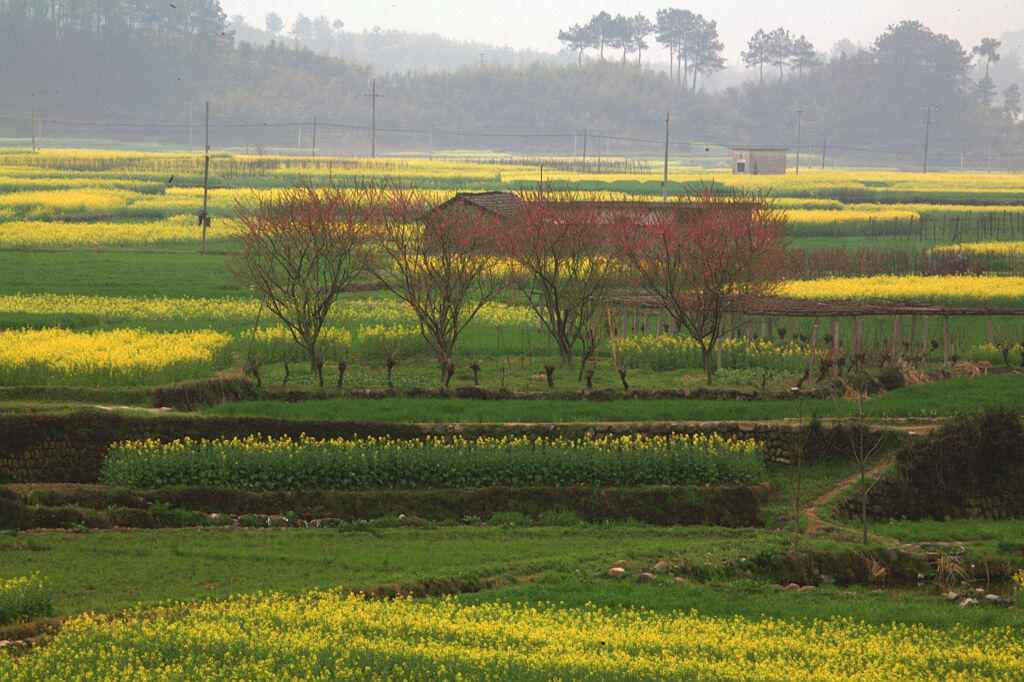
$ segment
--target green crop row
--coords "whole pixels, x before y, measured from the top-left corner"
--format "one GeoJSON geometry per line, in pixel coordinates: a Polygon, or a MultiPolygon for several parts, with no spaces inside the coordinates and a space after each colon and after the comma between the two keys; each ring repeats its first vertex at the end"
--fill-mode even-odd
{"type": "Polygon", "coordinates": [[[203,485],[263,490],[297,488],[365,490],[388,488],[406,489],[493,486],[528,486],[702,484],[724,482],[753,483],[764,477],[762,447],[754,440],[725,439],[717,435],[608,437],[590,440],[504,438],[399,440],[370,438],[361,440],[265,439],[258,436],[228,440],[131,441],[111,446],[99,477],[104,484],[147,488],[174,485],[203,485]]]}

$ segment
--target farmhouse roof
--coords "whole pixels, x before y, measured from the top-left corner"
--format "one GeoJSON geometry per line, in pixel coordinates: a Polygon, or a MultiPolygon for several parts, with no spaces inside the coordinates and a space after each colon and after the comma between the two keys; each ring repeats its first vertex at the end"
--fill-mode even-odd
{"type": "MultiPolygon", "coordinates": [[[[501,220],[511,220],[528,202],[515,193],[503,191],[490,191],[488,192],[459,192],[447,201],[431,209],[427,216],[435,215],[468,206],[474,207],[501,220]]],[[[677,203],[668,203],[648,201],[624,200],[588,200],[577,202],[596,209],[591,218],[597,221],[608,220],[619,210],[640,210],[650,219],[659,214],[679,210],[700,210],[695,207],[681,206],[677,203]]],[[[749,210],[749,204],[738,203],[730,207],[736,210],[749,210]]]]}
{"type": "Polygon", "coordinates": [[[489,191],[476,193],[460,192],[447,201],[437,206],[435,210],[442,210],[450,206],[461,204],[468,204],[476,207],[488,213],[501,217],[509,217],[524,203],[522,199],[514,193],[499,191],[489,191]]]}

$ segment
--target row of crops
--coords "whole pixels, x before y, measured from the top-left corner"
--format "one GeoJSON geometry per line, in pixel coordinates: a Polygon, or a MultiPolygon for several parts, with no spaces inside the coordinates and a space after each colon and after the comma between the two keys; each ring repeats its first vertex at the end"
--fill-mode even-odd
{"type": "MultiPolygon", "coordinates": [[[[159,299],[33,295],[0,297],[0,321],[19,327],[0,331],[0,384],[9,385],[118,386],[158,385],[214,375],[218,371],[241,367],[243,356],[261,364],[300,363],[304,357],[285,327],[265,317],[257,324],[258,305],[235,299],[159,299]]],[[[382,369],[389,360],[401,368],[410,361],[431,355],[410,310],[390,299],[356,298],[338,303],[320,338],[325,360],[382,369]]],[[[909,300],[935,299],[953,303],[1012,305],[1023,297],[1024,280],[1003,278],[999,282],[983,278],[876,278],[872,280],[827,280],[794,284],[792,290],[810,297],[894,298],[893,292],[902,289],[909,300]]],[[[532,311],[524,306],[496,303],[485,306],[460,343],[465,364],[486,363],[493,374],[496,365],[524,362],[524,351],[540,358],[552,353],[532,311]]],[[[811,350],[811,319],[775,319],[765,338],[741,335],[724,339],[717,355],[721,368],[729,370],[765,369],[795,375],[806,369],[811,350]]],[[[607,338],[597,363],[632,370],[674,371],[701,366],[700,346],[689,337],[671,335],[654,327],[656,315],[647,330],[625,330],[626,336],[607,338]]],[[[1020,323],[1014,317],[996,317],[989,334],[983,317],[954,319],[949,340],[953,354],[962,359],[1002,364],[1012,361],[1001,350],[1009,342],[1014,365],[1018,361],[1016,346],[1024,338],[1020,323]]],[[[881,318],[869,321],[862,346],[884,348],[892,346],[892,324],[881,318]]],[[[853,331],[849,320],[841,320],[840,330],[847,346],[853,331]]],[[[921,345],[923,333],[914,338],[908,325],[904,342],[921,345]]],[[[942,350],[932,347],[929,351],[932,360],[942,360],[942,350]]],[[[746,328],[758,330],[766,320],[757,317],[746,328]]],[[[384,386],[382,374],[371,385],[384,386]]],[[[937,326],[931,339],[942,339],[937,326]]]]}
{"type": "Polygon", "coordinates": [[[271,679],[296,680],[377,679],[472,679],[478,680],[623,679],[892,680],[1017,679],[1024,648],[1015,628],[928,627],[899,624],[882,626],[838,617],[814,621],[710,617],[696,613],[659,613],[634,608],[567,607],[556,604],[463,603],[459,599],[374,601],[336,591],[293,596],[261,594],[190,606],[174,605],[130,613],[112,623],[88,614],[66,624],[54,642],[32,655],[19,659],[0,652],[0,680],[82,679],[131,680],[166,679],[271,679]]]}
{"type": "Polygon", "coordinates": [[[148,488],[176,485],[198,485],[266,490],[292,488],[367,490],[386,488],[438,488],[504,486],[621,486],[759,482],[764,473],[762,446],[752,439],[726,439],[717,435],[628,436],[587,439],[504,437],[398,440],[383,438],[325,441],[307,438],[264,439],[253,435],[245,439],[160,442],[151,440],[120,443],[112,447],[104,462],[101,481],[109,485],[148,488]]]}

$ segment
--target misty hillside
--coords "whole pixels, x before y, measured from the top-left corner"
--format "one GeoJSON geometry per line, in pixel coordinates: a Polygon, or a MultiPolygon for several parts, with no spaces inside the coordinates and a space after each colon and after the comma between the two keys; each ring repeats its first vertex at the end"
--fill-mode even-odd
{"type": "Polygon", "coordinates": [[[627,47],[601,60],[596,49],[585,47],[565,60],[517,53],[503,57],[480,46],[391,31],[351,34],[328,24],[333,41],[316,50],[295,46],[295,38],[229,21],[215,0],[169,3],[140,0],[85,4],[69,0],[44,3],[0,3],[0,136],[26,143],[35,127],[37,140],[145,142],[179,148],[199,146],[204,102],[210,101],[212,147],[263,152],[312,153],[331,154],[369,155],[374,127],[378,154],[464,149],[536,155],[656,157],[663,152],[666,112],[670,115],[672,154],[700,163],[729,145],[785,146],[795,151],[800,121],[800,150],[818,163],[920,168],[927,135],[930,167],[1024,169],[1024,129],[1020,121],[1021,96],[1015,81],[1004,87],[994,79],[1020,75],[1020,58],[1012,39],[996,60],[912,20],[891,26],[864,49],[841,50],[828,57],[811,52],[809,61],[777,60],[749,69],[746,82],[716,92],[704,89],[705,78],[716,72],[713,64],[679,60],[673,75],[621,59],[627,47]],[[423,50],[427,44],[455,63],[473,49],[485,55],[440,71],[399,67],[408,49],[423,50]],[[264,43],[245,30],[279,38],[264,43]],[[380,67],[390,50],[393,69],[380,67]]]}
{"type": "Polygon", "coordinates": [[[397,73],[433,71],[449,71],[468,66],[484,64],[521,67],[538,61],[553,64],[565,64],[573,61],[573,56],[565,54],[555,55],[533,50],[519,50],[477,42],[452,40],[436,34],[422,34],[379,28],[359,33],[332,27],[341,20],[330,22],[324,16],[311,20],[300,15],[297,22],[301,27],[303,18],[310,22],[308,32],[296,35],[286,28],[274,33],[265,27],[250,26],[242,16],[236,15],[227,20],[237,46],[244,42],[254,46],[265,46],[273,42],[298,49],[304,48],[318,54],[336,57],[372,66],[378,75],[397,73]]]}

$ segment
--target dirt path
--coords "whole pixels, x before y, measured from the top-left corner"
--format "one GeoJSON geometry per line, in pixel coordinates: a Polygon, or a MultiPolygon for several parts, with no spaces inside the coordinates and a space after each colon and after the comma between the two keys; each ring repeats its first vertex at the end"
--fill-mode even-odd
{"type": "Polygon", "coordinates": [[[142,411],[156,414],[171,411],[172,408],[168,407],[151,407],[137,406],[115,405],[100,405],[99,404],[91,406],[104,411],[125,410],[129,410],[142,411]]]}
{"type": "MultiPolygon", "coordinates": [[[[860,472],[855,472],[838,482],[830,489],[810,502],[803,510],[806,520],[805,534],[809,535],[838,530],[855,533],[862,533],[860,529],[830,521],[823,521],[818,513],[820,508],[834,499],[844,490],[860,480],[860,472]]],[[[893,460],[891,456],[878,461],[866,470],[865,479],[872,479],[882,470],[891,464],[893,460]]],[[[870,536],[883,542],[892,543],[893,539],[876,536],[870,536]]]]}

